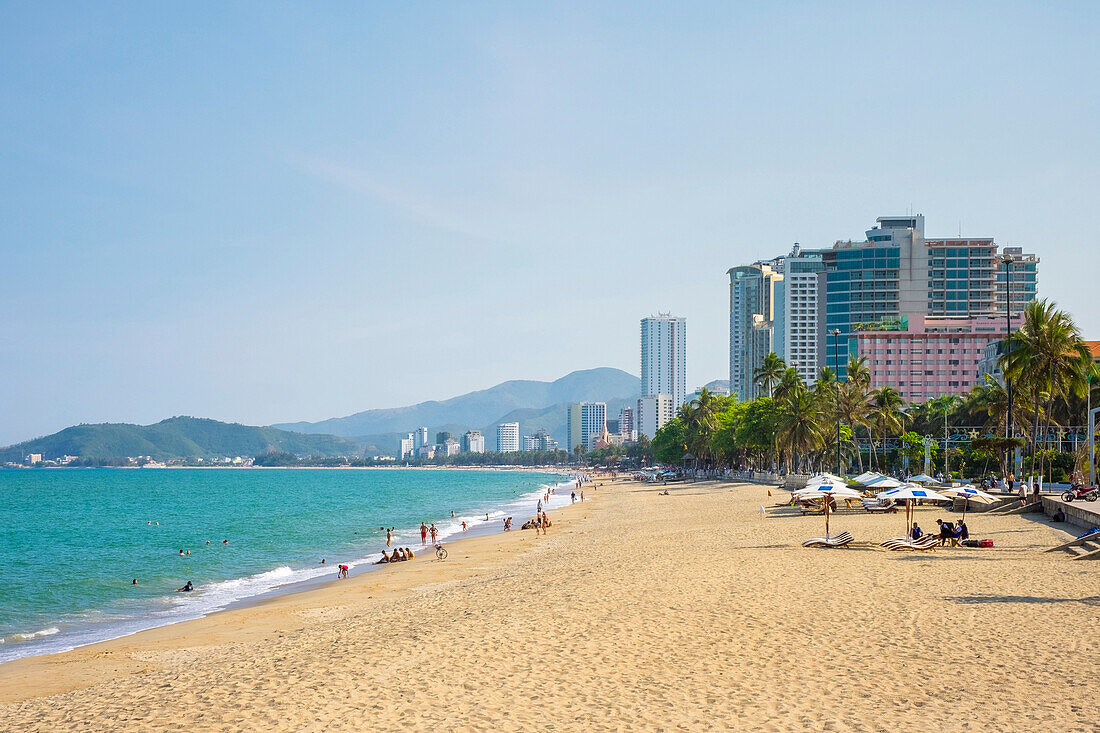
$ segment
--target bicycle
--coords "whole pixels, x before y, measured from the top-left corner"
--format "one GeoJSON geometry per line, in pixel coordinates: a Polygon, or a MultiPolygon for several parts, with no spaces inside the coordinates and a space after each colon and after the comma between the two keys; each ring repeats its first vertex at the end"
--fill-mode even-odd
{"type": "Polygon", "coordinates": [[[444,560],[447,558],[448,554],[447,550],[440,544],[435,544],[436,552],[436,556],[438,560],[444,560]]]}

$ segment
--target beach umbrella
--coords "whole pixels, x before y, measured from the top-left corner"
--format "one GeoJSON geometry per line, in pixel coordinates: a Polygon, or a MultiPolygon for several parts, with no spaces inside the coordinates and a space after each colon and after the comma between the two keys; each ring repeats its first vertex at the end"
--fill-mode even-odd
{"type": "Polygon", "coordinates": [[[994,501],[996,497],[981,490],[977,489],[971,485],[963,485],[963,486],[941,489],[938,493],[954,498],[964,498],[964,507],[963,516],[964,522],[968,506],[969,500],[976,500],[986,502],[994,501]]]}
{"type": "Polygon", "coordinates": [[[940,484],[941,482],[935,478],[922,473],[909,479],[909,482],[921,484],[940,484]]]}
{"type": "Polygon", "coordinates": [[[827,472],[823,472],[810,477],[807,481],[807,486],[820,483],[832,483],[846,486],[848,482],[846,478],[827,472]]]}
{"type": "Polygon", "coordinates": [[[822,482],[807,486],[806,488],[795,491],[793,495],[801,499],[820,498],[824,499],[824,511],[826,523],[826,538],[829,538],[829,525],[830,503],[833,497],[846,498],[860,498],[860,493],[847,487],[843,482],[834,482],[826,483],[822,482]]]}
{"type": "Polygon", "coordinates": [[[877,489],[891,489],[901,487],[903,484],[899,481],[887,476],[881,475],[872,479],[871,479],[864,483],[867,487],[877,489]]]}
{"type": "Polygon", "coordinates": [[[949,497],[935,491],[916,484],[908,483],[881,492],[877,495],[879,499],[886,498],[894,500],[905,499],[906,513],[906,534],[908,534],[911,524],[912,503],[914,499],[948,501],[949,497]]]}
{"type": "Polygon", "coordinates": [[[852,479],[852,482],[857,484],[866,485],[868,481],[881,477],[882,477],[882,474],[875,472],[869,471],[861,474],[852,479]]]}

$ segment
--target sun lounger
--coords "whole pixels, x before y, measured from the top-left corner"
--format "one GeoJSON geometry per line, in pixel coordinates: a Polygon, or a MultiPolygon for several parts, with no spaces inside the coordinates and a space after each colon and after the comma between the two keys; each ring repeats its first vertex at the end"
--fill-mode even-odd
{"type": "Polygon", "coordinates": [[[914,541],[908,538],[893,538],[882,543],[882,546],[892,550],[928,550],[933,549],[939,544],[940,540],[939,535],[926,534],[914,541]]]}
{"type": "Polygon", "coordinates": [[[853,536],[848,532],[843,532],[839,534],[828,538],[814,538],[807,540],[802,543],[803,547],[845,547],[854,540],[853,536]]]}
{"type": "Polygon", "coordinates": [[[897,507],[892,500],[880,501],[880,500],[864,498],[862,501],[864,509],[868,512],[873,513],[897,513],[897,507]]]}
{"type": "Polygon", "coordinates": [[[804,504],[801,508],[802,515],[823,515],[825,511],[824,505],[804,504]]]}

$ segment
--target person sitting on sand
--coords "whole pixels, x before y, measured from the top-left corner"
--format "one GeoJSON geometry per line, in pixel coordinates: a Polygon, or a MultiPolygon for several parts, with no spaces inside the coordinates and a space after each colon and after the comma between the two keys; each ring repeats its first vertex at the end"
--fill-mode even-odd
{"type": "Polygon", "coordinates": [[[405,548],[405,551],[406,559],[410,560],[415,558],[414,554],[411,548],[405,548]]]}
{"type": "Polygon", "coordinates": [[[190,580],[185,583],[185,585],[177,589],[176,588],[176,592],[190,592],[194,590],[194,586],[190,580]]]}
{"type": "Polygon", "coordinates": [[[512,517],[509,517],[504,520],[504,529],[505,531],[509,531],[511,529],[512,517]]]}
{"type": "Polygon", "coordinates": [[[954,530],[954,535],[956,539],[961,541],[969,539],[969,533],[968,528],[962,519],[961,519],[956,522],[954,530]]]}
{"type": "Polygon", "coordinates": [[[910,538],[913,540],[917,540],[924,534],[917,522],[914,522],[910,531],[910,538]]]}
{"type": "Polygon", "coordinates": [[[385,550],[383,550],[381,554],[381,558],[372,564],[385,564],[390,562],[390,559],[385,550]]]}

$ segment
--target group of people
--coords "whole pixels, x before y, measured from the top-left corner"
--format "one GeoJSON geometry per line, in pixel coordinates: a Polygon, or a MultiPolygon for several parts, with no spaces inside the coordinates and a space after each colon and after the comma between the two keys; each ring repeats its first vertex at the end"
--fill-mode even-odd
{"type": "MultiPolygon", "coordinates": [[[[946,522],[940,519],[935,519],[938,528],[937,533],[940,539],[940,546],[948,544],[955,547],[959,546],[960,542],[969,539],[969,531],[967,526],[961,518],[954,523],[946,522]]],[[[919,539],[926,534],[919,526],[917,522],[914,522],[909,533],[910,539],[915,540],[919,539]]]]}
{"type": "Polygon", "coordinates": [[[403,548],[398,547],[393,550],[392,555],[387,555],[385,550],[382,551],[380,559],[372,564],[382,564],[400,562],[414,559],[415,556],[411,548],[403,548]]]}

